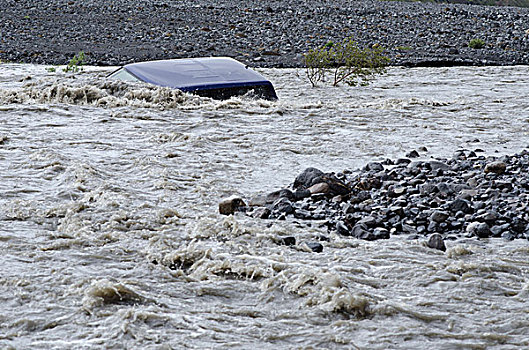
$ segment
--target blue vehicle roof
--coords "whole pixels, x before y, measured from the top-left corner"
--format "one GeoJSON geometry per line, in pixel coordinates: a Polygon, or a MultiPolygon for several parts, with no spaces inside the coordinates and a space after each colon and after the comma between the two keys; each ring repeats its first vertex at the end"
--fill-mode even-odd
{"type": "Polygon", "coordinates": [[[266,85],[272,84],[261,75],[236,60],[226,57],[210,57],[206,58],[192,58],[154,61],[127,64],[123,68],[131,74],[144,82],[150,83],[161,86],[169,87],[191,92],[204,89],[213,89],[234,88],[243,86],[266,85]]]}

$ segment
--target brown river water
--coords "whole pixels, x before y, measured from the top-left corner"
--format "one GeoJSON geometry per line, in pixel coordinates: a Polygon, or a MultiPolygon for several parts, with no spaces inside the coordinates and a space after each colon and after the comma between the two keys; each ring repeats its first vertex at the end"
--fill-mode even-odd
{"type": "Polygon", "coordinates": [[[326,171],[354,170],[370,161],[401,157],[411,150],[426,147],[423,157],[450,157],[457,149],[481,149],[487,154],[512,154],[529,147],[529,67],[429,68],[392,68],[368,87],[310,88],[302,70],[261,70],[275,85],[280,101],[272,102],[240,98],[218,101],[184,95],[169,89],[107,81],[105,77],[112,69],[90,68],[79,74],[48,72],[44,66],[1,64],[0,75],[0,349],[250,349],[525,349],[529,347],[529,241],[496,239],[447,241],[447,252],[427,248],[423,240],[407,240],[401,236],[382,241],[368,242],[329,233],[317,222],[257,220],[242,215],[226,216],[218,215],[218,200],[232,194],[248,197],[288,186],[299,172],[310,166],[326,171]],[[311,253],[303,242],[316,240],[321,234],[329,237],[322,253],[311,253]],[[293,247],[277,245],[278,237],[295,236],[299,244],[293,247]]]}

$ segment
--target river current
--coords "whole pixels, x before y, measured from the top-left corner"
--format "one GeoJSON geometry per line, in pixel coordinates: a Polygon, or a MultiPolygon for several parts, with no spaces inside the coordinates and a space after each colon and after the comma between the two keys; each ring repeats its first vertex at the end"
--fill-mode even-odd
{"type": "Polygon", "coordinates": [[[417,148],[423,157],[449,157],[459,149],[481,150],[490,155],[512,154],[529,147],[529,67],[417,68],[392,68],[368,87],[310,88],[302,70],[270,69],[260,71],[274,83],[280,100],[276,102],[238,98],[221,102],[187,95],[168,89],[105,80],[111,69],[87,68],[83,73],[67,74],[43,66],[0,64],[0,348],[15,349],[202,349],[206,348],[255,349],[523,349],[529,347],[529,242],[524,240],[470,239],[447,241],[447,252],[427,248],[423,240],[407,240],[401,236],[371,243],[329,233],[318,222],[258,220],[243,215],[225,216],[218,214],[219,199],[234,194],[248,197],[286,187],[309,165],[327,171],[354,170],[373,160],[396,159],[417,148]],[[312,253],[303,242],[318,240],[321,235],[327,236],[322,253],[312,253]],[[276,244],[282,236],[295,236],[299,244],[293,247],[276,244]]]}

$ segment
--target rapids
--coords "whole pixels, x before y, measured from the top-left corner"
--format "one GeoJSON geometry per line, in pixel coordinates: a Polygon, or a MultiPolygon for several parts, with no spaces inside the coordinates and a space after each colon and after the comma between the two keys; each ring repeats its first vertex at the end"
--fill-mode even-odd
{"type": "Polygon", "coordinates": [[[272,102],[241,97],[223,101],[200,98],[164,88],[105,80],[111,69],[89,68],[78,74],[51,73],[45,66],[0,64],[0,302],[0,347],[9,349],[116,348],[161,349],[202,348],[263,349],[292,348],[402,349],[423,348],[521,349],[529,347],[529,242],[522,240],[448,240],[446,253],[427,248],[424,241],[399,237],[384,241],[367,242],[330,234],[317,222],[256,220],[243,215],[219,216],[217,206],[220,199],[233,193],[245,197],[287,186],[306,167],[313,166],[325,171],[354,170],[370,161],[401,157],[410,150],[426,147],[422,157],[449,156],[461,147],[491,154],[510,154],[529,147],[529,67],[392,68],[367,87],[311,88],[300,69],[264,69],[259,71],[274,83],[280,101],[272,102]],[[322,253],[313,253],[302,243],[324,235],[330,238],[322,253]],[[294,247],[278,245],[278,237],[295,236],[300,244],[294,247]]]}

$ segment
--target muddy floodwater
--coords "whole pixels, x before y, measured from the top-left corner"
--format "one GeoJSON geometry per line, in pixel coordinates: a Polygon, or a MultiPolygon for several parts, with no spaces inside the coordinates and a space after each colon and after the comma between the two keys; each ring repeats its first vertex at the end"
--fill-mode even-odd
{"type": "Polygon", "coordinates": [[[447,252],[427,248],[423,239],[409,241],[403,235],[374,243],[336,235],[318,222],[259,220],[242,215],[224,216],[218,214],[219,199],[234,194],[247,198],[287,186],[308,166],[330,172],[356,169],[371,161],[402,157],[409,151],[421,149],[421,158],[448,157],[461,148],[492,155],[513,154],[529,147],[529,67],[427,68],[392,68],[368,87],[310,88],[302,70],[260,70],[275,85],[280,100],[276,102],[241,98],[219,101],[189,96],[170,89],[108,81],[104,77],[113,69],[87,68],[83,73],[69,74],[43,66],[1,64],[0,77],[0,348],[14,349],[249,349],[524,349],[529,347],[529,241],[464,238],[446,242],[447,252]],[[318,240],[326,235],[322,253],[313,253],[302,242],[318,240]],[[299,244],[292,247],[276,244],[282,236],[295,236],[299,244]]]}

